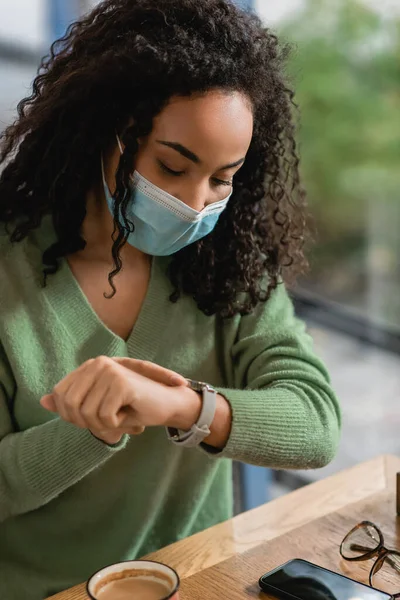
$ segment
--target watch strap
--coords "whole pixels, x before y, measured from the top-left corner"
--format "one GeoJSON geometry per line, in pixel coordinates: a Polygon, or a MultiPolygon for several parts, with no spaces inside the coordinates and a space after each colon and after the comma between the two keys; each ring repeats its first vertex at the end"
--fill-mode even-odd
{"type": "Polygon", "coordinates": [[[205,383],[192,380],[188,380],[189,387],[202,395],[202,406],[199,418],[189,431],[183,431],[172,428],[167,428],[167,434],[170,441],[177,445],[188,448],[197,446],[202,443],[204,439],[210,435],[210,427],[214,419],[216,410],[216,397],[217,393],[215,389],[211,386],[205,383]]]}

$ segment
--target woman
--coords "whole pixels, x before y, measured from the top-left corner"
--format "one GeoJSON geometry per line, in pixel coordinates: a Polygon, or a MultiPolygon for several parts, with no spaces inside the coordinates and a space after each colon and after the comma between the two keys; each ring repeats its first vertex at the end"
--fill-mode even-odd
{"type": "Polygon", "coordinates": [[[30,97],[20,103],[18,119],[2,136],[0,195],[1,248],[0,381],[0,542],[1,598],[38,599],[79,582],[105,564],[142,555],[232,516],[231,459],[278,468],[312,468],[324,466],[335,454],[340,424],[339,408],[323,366],[315,356],[303,325],[296,320],[281,277],[302,266],[305,217],[291,113],[293,92],[286,86],[282,70],[285,54],[274,35],[226,0],[106,0],[70,30],[42,67],[30,97]]]}

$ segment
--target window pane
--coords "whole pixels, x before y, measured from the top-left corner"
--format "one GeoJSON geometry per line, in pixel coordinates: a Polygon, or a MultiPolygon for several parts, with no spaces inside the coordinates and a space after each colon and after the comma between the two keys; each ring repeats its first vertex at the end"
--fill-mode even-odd
{"type": "Polygon", "coordinates": [[[296,474],[307,480],[318,478],[385,452],[399,454],[400,413],[398,407],[398,391],[400,387],[400,56],[400,3],[396,0],[381,2],[369,0],[286,0],[276,3],[257,0],[257,9],[266,23],[296,46],[290,62],[291,87],[295,88],[301,113],[299,138],[302,172],[317,233],[316,243],[311,251],[311,269],[298,290],[308,303],[307,319],[318,353],[326,362],[343,408],[343,433],[338,455],[333,463],[321,471],[296,474]]]}
{"type": "Polygon", "coordinates": [[[281,27],[283,33],[299,45],[291,63],[291,73],[295,80],[302,117],[300,137],[303,173],[318,231],[317,244],[312,253],[312,269],[304,285],[314,293],[338,302],[355,312],[396,330],[400,328],[400,64],[400,14],[387,2],[378,10],[378,4],[355,1],[308,0],[292,19],[281,27]]]}

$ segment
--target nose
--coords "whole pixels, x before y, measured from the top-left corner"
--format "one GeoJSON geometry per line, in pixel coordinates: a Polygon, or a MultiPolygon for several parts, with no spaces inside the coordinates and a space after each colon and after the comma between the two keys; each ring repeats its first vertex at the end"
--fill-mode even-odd
{"type": "Polygon", "coordinates": [[[210,190],[209,192],[208,182],[202,183],[204,182],[195,183],[191,182],[190,184],[186,184],[179,187],[174,195],[188,206],[196,211],[200,212],[204,209],[208,202],[210,190]]]}

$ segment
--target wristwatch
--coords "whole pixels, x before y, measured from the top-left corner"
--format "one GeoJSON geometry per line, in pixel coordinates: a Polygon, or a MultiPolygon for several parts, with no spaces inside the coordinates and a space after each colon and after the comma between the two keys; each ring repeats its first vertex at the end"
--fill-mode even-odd
{"type": "Polygon", "coordinates": [[[205,383],[188,379],[188,384],[191,389],[202,395],[202,409],[197,422],[193,425],[189,431],[183,431],[169,427],[166,428],[168,437],[170,441],[179,446],[187,448],[192,448],[197,446],[202,443],[204,439],[210,435],[210,427],[214,419],[216,408],[216,398],[217,392],[213,387],[205,383]]]}

